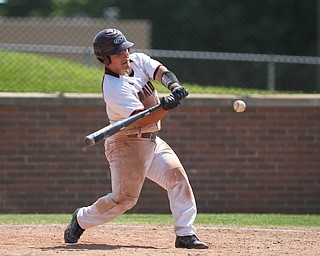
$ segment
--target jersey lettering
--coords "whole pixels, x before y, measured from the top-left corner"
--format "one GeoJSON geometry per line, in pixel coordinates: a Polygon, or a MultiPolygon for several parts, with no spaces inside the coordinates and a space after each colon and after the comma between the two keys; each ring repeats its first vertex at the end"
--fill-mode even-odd
{"type": "Polygon", "coordinates": [[[146,85],[143,86],[142,90],[138,92],[138,96],[141,102],[142,101],[143,101],[153,94],[155,90],[155,88],[151,82],[149,80],[146,85]]]}

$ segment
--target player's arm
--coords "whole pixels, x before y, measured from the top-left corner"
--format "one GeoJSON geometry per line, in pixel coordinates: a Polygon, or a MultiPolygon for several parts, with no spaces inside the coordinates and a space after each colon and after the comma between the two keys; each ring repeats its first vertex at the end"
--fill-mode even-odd
{"type": "MultiPolygon", "coordinates": [[[[162,108],[160,108],[156,110],[148,115],[147,115],[135,123],[139,126],[142,127],[157,123],[160,120],[166,115],[167,111],[166,111],[162,108]]],[[[137,113],[138,112],[134,112],[132,115],[137,113]]]]}
{"type": "Polygon", "coordinates": [[[170,71],[164,66],[160,66],[158,69],[156,74],[155,75],[155,80],[161,83],[172,92],[172,93],[179,101],[187,97],[189,93],[185,88],[181,86],[177,78],[174,73],[170,71]]]}
{"type": "MultiPolygon", "coordinates": [[[[161,100],[161,105],[162,107],[147,115],[137,122],[138,125],[142,127],[145,126],[156,123],[164,117],[168,111],[177,107],[180,103],[180,102],[177,98],[172,95],[170,95],[163,97],[161,100]]],[[[136,114],[137,113],[136,111],[132,114],[136,114]]]]}
{"type": "Polygon", "coordinates": [[[146,116],[136,123],[140,126],[145,126],[156,123],[164,117],[168,111],[175,108],[180,104],[180,100],[185,98],[189,94],[187,90],[179,84],[178,80],[172,72],[168,70],[165,66],[161,65],[157,70],[154,77],[156,81],[160,82],[172,92],[172,95],[166,96],[161,99],[162,108],[158,109],[152,113],[146,116]]]}

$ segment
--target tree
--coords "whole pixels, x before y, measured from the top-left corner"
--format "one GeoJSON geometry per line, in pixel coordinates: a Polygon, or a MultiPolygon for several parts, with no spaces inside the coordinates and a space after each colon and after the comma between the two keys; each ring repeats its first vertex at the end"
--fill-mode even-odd
{"type": "Polygon", "coordinates": [[[52,1],[50,0],[8,0],[7,3],[3,4],[2,8],[3,10],[2,12],[4,16],[18,17],[35,16],[48,16],[52,11],[52,1]]]}
{"type": "Polygon", "coordinates": [[[276,54],[299,55],[317,55],[317,0],[272,0],[266,1],[244,0],[240,1],[232,0],[186,0],[182,1],[162,0],[93,0],[9,0],[5,12],[7,16],[73,16],[102,17],[106,8],[111,7],[117,7],[120,11],[120,19],[147,19],[152,22],[153,30],[152,36],[153,48],[160,49],[171,49],[184,50],[207,51],[238,52],[276,54]]]}

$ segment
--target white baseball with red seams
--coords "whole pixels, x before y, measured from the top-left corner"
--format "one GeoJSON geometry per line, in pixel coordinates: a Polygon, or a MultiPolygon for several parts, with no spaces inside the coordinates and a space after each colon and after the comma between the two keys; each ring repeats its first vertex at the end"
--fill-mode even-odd
{"type": "Polygon", "coordinates": [[[237,112],[244,112],[246,108],[246,103],[242,100],[236,100],[233,105],[234,110],[237,112]]]}

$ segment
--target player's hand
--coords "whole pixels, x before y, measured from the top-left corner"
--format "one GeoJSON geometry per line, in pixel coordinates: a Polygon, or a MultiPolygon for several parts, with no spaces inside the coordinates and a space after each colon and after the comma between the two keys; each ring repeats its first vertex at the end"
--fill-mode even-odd
{"type": "Polygon", "coordinates": [[[171,90],[172,93],[179,101],[187,97],[189,93],[186,89],[179,84],[178,83],[174,83],[173,85],[172,83],[171,90]]]}
{"type": "Polygon", "coordinates": [[[161,99],[161,107],[165,110],[167,111],[175,108],[180,104],[179,100],[174,96],[173,95],[169,95],[164,97],[161,99]]]}

